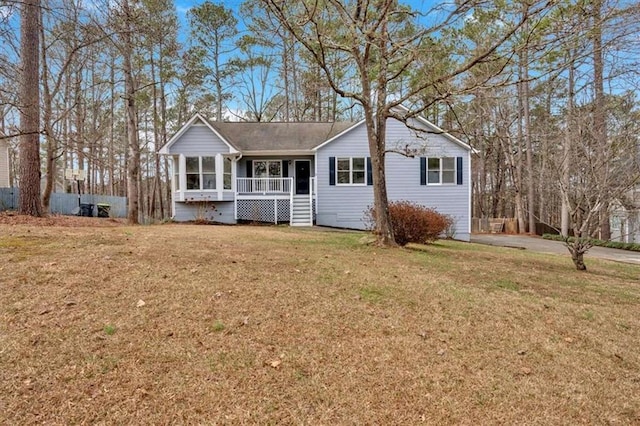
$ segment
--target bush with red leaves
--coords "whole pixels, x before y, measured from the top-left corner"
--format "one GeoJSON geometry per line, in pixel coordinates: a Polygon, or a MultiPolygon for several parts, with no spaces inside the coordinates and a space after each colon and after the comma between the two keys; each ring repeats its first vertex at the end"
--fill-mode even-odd
{"type": "MultiPolygon", "coordinates": [[[[389,208],[392,226],[396,241],[399,245],[403,246],[411,242],[423,244],[434,241],[452,226],[453,220],[450,216],[444,215],[433,209],[408,201],[396,201],[389,203],[389,208]]],[[[372,205],[365,214],[366,218],[372,229],[376,228],[375,210],[372,205]]]]}

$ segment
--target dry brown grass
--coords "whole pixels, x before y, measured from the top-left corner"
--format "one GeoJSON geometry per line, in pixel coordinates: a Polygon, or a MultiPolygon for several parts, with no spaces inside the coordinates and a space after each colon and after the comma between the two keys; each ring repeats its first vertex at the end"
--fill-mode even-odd
{"type": "Polygon", "coordinates": [[[573,271],[570,258],[451,242],[440,243],[422,250],[381,249],[361,244],[361,234],[306,231],[287,228],[168,225],[144,227],[55,227],[0,224],[0,424],[419,424],[627,424],[640,423],[640,267],[589,260],[590,273],[573,271]]]}

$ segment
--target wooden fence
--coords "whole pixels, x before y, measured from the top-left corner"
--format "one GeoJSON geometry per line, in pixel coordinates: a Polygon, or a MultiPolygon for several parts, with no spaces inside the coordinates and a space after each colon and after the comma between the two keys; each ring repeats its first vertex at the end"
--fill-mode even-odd
{"type": "Polygon", "coordinates": [[[472,233],[512,233],[514,234],[518,232],[518,227],[517,220],[512,218],[472,218],[472,233]]]}
{"type": "MultiPolygon", "coordinates": [[[[498,233],[517,234],[519,229],[517,219],[513,218],[472,218],[472,233],[498,233]]],[[[541,235],[545,233],[558,234],[558,230],[548,224],[542,223],[536,223],[536,234],[541,235]]]]}

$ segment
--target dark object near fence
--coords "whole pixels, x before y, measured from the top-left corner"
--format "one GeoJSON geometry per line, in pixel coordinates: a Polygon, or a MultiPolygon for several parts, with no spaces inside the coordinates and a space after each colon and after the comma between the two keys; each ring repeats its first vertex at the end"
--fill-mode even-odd
{"type": "Polygon", "coordinates": [[[79,215],[85,217],[92,217],[93,215],[93,210],[94,204],[89,204],[81,203],[80,206],[80,210],[79,215]]]}
{"type": "Polygon", "coordinates": [[[104,218],[108,218],[110,215],[110,205],[106,203],[99,203],[95,206],[97,206],[97,217],[104,218]]]}

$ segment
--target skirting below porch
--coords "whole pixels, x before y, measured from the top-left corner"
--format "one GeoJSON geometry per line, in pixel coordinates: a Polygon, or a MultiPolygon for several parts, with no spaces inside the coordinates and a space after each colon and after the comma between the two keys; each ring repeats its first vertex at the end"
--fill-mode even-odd
{"type": "Polygon", "coordinates": [[[290,219],[290,199],[278,199],[272,198],[270,199],[238,199],[236,202],[236,219],[240,221],[260,222],[283,223],[289,223],[290,219]]]}

